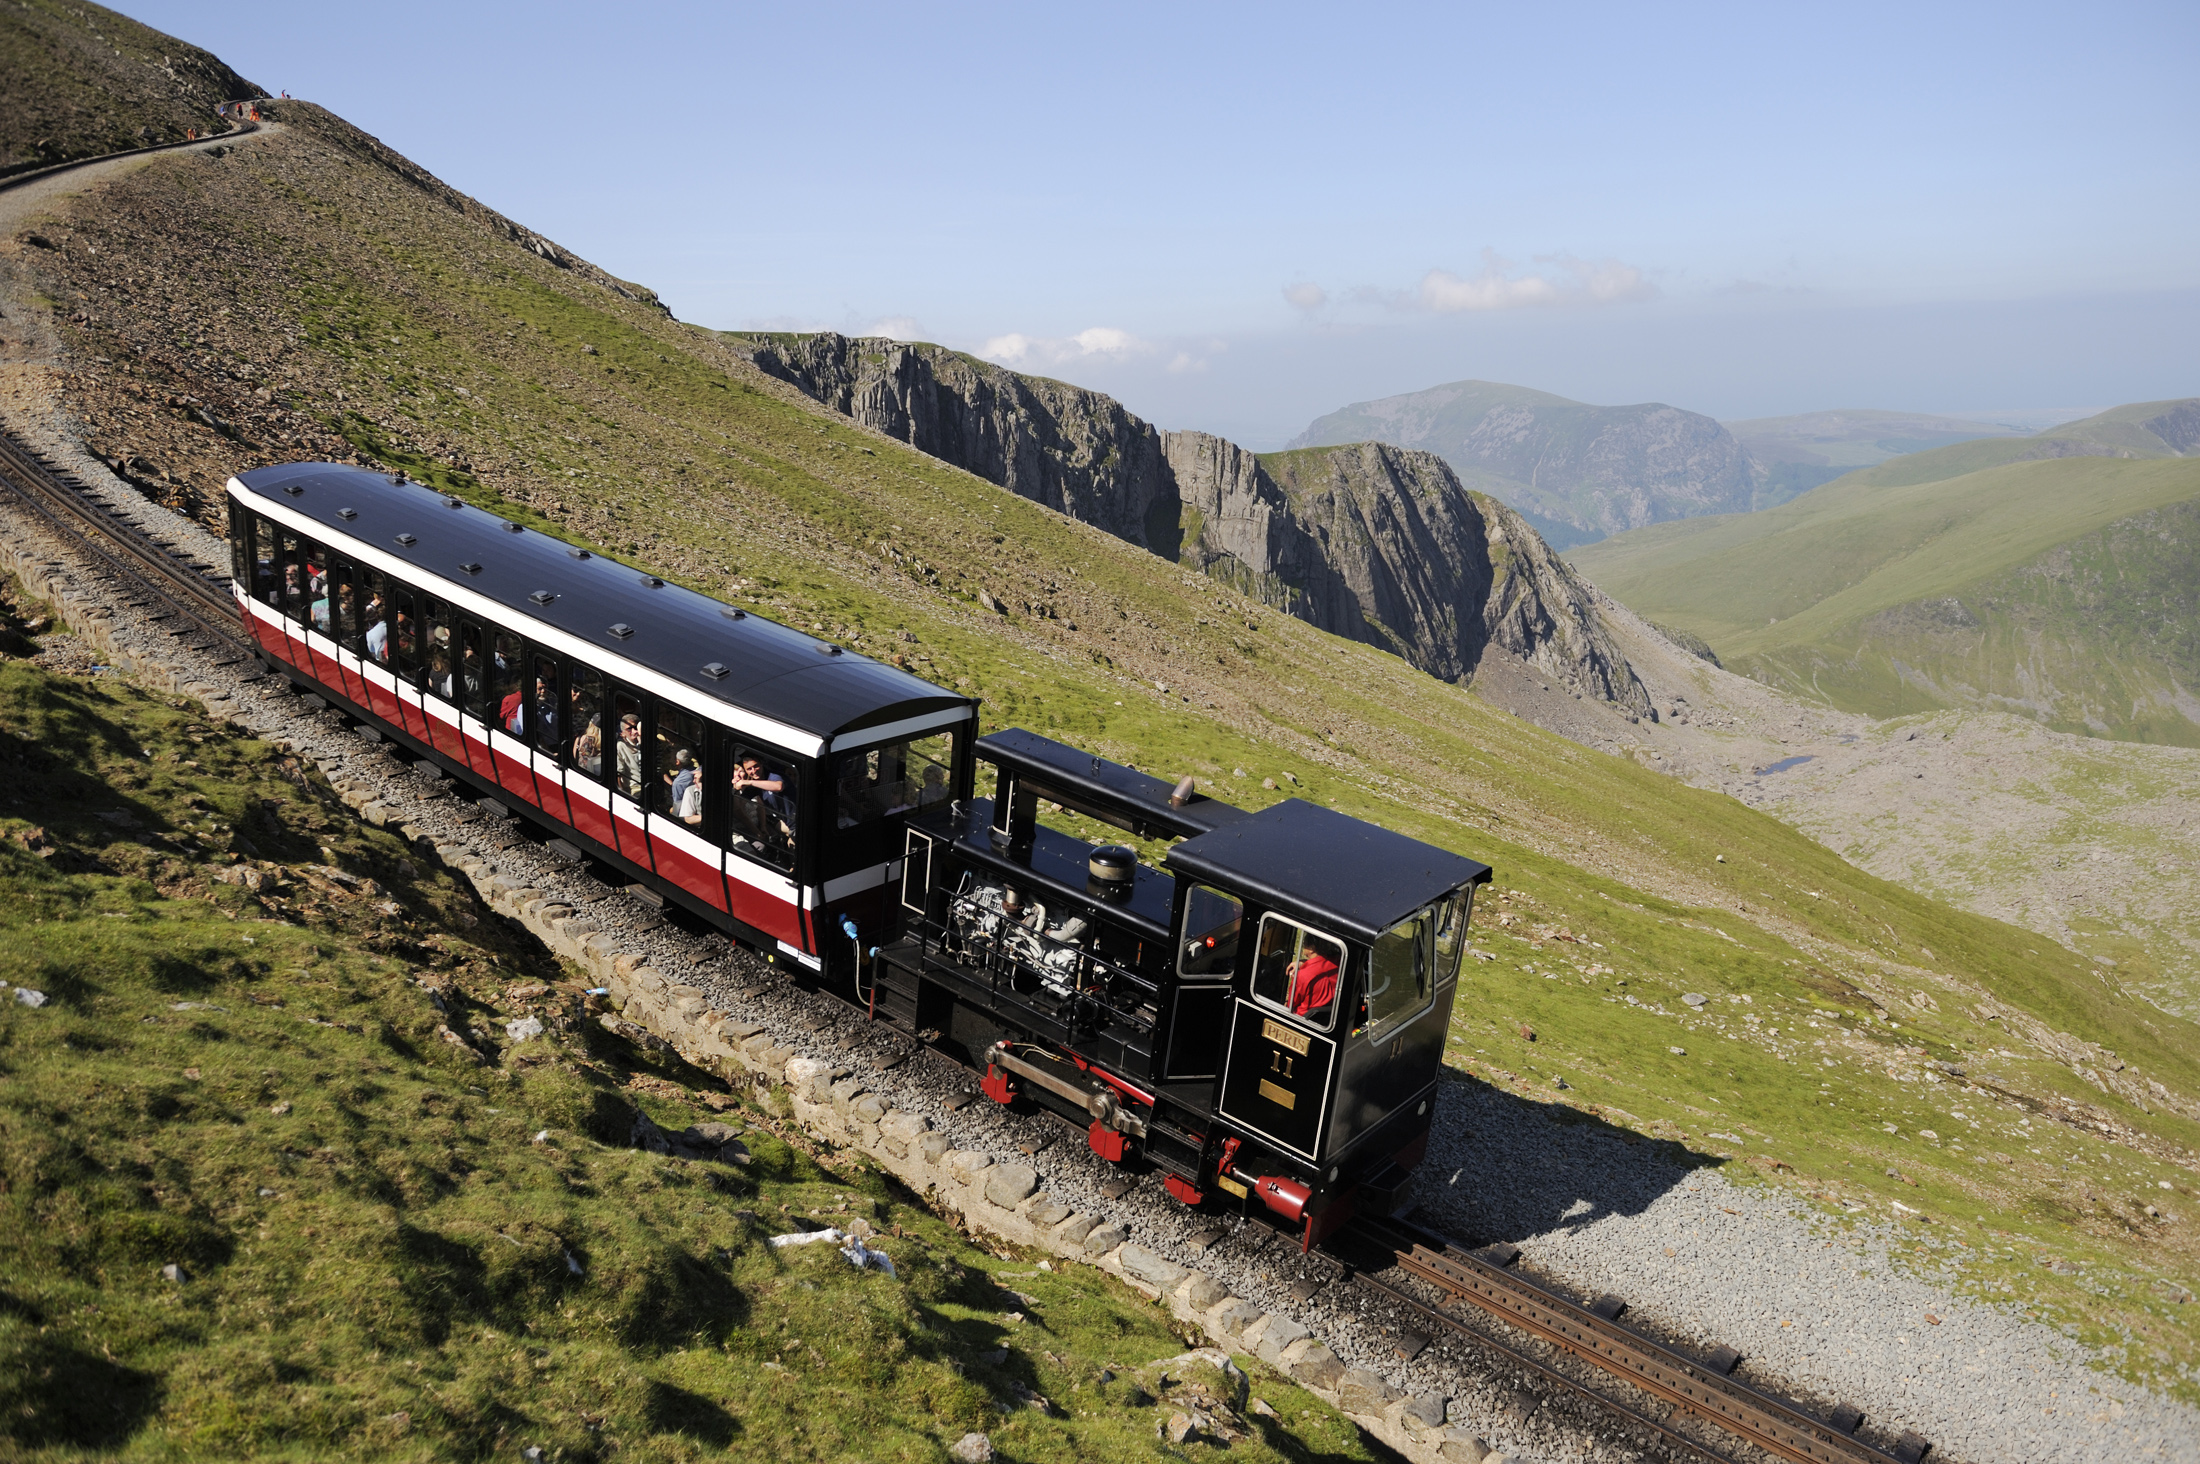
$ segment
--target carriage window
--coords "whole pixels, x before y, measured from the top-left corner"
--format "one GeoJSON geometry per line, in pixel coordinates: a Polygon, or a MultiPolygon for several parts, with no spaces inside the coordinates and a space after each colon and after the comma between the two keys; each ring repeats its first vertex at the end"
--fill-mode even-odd
{"type": "Polygon", "coordinates": [[[622,795],[637,802],[641,801],[643,776],[641,707],[638,697],[620,691],[611,697],[611,724],[614,740],[614,788],[622,795]]]}
{"type": "Polygon", "coordinates": [[[1180,974],[1189,977],[1227,978],[1234,971],[1243,907],[1238,898],[1203,885],[1194,885],[1187,896],[1179,963],[1180,974]]]}
{"type": "Polygon", "coordinates": [[[326,549],[315,541],[300,539],[306,594],[306,617],[314,628],[326,633],[330,630],[330,598],[329,561],[326,549]]]}
{"type": "Polygon", "coordinates": [[[1263,918],[1253,980],[1254,997],[1325,1028],[1330,1025],[1343,975],[1344,951],[1340,942],[1273,915],[1263,918]]]}
{"type": "Polygon", "coordinates": [[[568,699],[566,723],[571,730],[570,766],[592,778],[602,779],[605,733],[602,725],[603,685],[600,673],[580,667],[573,674],[568,699]]]}
{"type": "Polygon", "coordinates": [[[466,710],[485,716],[493,715],[493,706],[486,715],[483,709],[486,683],[481,626],[470,620],[460,620],[454,615],[460,642],[458,664],[460,685],[459,692],[466,710]]]}
{"type": "Polygon", "coordinates": [[[252,562],[252,537],[254,517],[233,498],[226,498],[228,533],[232,556],[232,580],[249,594],[254,593],[254,585],[249,573],[252,562]]]}
{"type": "Polygon", "coordinates": [[[1473,889],[1471,885],[1451,894],[1439,904],[1437,922],[1434,938],[1436,955],[1435,975],[1438,985],[1455,979],[1467,944],[1473,889]]]}
{"type": "Polygon", "coordinates": [[[362,602],[359,647],[362,655],[380,663],[389,661],[388,630],[388,588],[386,579],[382,572],[369,568],[361,571],[359,594],[362,602]]]}
{"type": "Polygon", "coordinates": [[[354,566],[347,558],[333,553],[329,556],[328,581],[325,616],[316,612],[322,630],[346,649],[357,651],[357,625],[359,608],[356,596],[354,566]]]}
{"type": "Polygon", "coordinates": [[[952,784],[955,733],[945,732],[843,755],[838,763],[838,824],[843,830],[948,801],[952,784]]]}
{"type": "Polygon", "coordinates": [[[727,842],[734,851],[786,870],[792,870],[797,828],[797,775],[789,759],[728,737],[724,748],[729,788],[727,842]]]}
{"type": "Polygon", "coordinates": [[[423,636],[415,606],[415,594],[410,588],[400,585],[392,585],[389,640],[394,641],[394,653],[398,677],[405,685],[417,687],[422,663],[423,636]]]}
{"type": "Polygon", "coordinates": [[[293,619],[301,618],[309,602],[306,593],[301,551],[301,541],[297,535],[282,529],[276,540],[279,563],[278,580],[269,597],[269,602],[293,619]]]}
{"type": "Polygon", "coordinates": [[[279,563],[280,547],[275,525],[257,514],[245,513],[246,529],[250,536],[248,547],[249,593],[264,603],[279,606],[280,600],[275,588],[280,577],[279,563]]]}
{"type": "Polygon", "coordinates": [[[705,785],[702,780],[704,725],[698,716],[659,700],[655,721],[651,763],[651,811],[699,828],[702,822],[705,785]]]}
{"type": "Polygon", "coordinates": [[[485,720],[492,719],[498,728],[515,737],[524,737],[525,717],[524,660],[519,637],[512,632],[492,627],[489,631],[488,693],[481,705],[485,720]]]}
{"type": "Polygon", "coordinates": [[[1364,1018],[1365,1031],[1371,1040],[1380,1040],[1391,1029],[1425,1009],[1433,989],[1431,945],[1437,907],[1431,906],[1402,921],[1378,937],[1373,947],[1364,1018]]]}
{"type": "Polygon", "coordinates": [[[425,678],[423,689],[446,700],[455,700],[456,683],[455,678],[454,634],[449,606],[435,597],[423,594],[418,597],[422,629],[425,678]]]}
{"type": "Polygon", "coordinates": [[[545,754],[555,756],[560,746],[560,710],[558,701],[559,667],[555,658],[537,653],[532,659],[531,676],[527,691],[533,724],[535,746],[545,754]]]}

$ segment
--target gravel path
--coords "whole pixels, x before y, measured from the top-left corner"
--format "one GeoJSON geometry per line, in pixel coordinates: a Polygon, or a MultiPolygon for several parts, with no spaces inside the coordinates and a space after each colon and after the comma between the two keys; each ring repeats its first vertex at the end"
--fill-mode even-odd
{"type": "Polygon", "coordinates": [[[1525,1265],[1584,1299],[1608,1290],[1629,1302],[1628,1320],[1683,1343],[1732,1346],[1746,1357],[1739,1377],[1822,1407],[1846,1400],[1889,1429],[1911,1428],[1933,1442],[1936,1458],[2033,1464],[2200,1458],[2200,1413],[2088,1367],[2089,1352],[2048,1327],[1952,1291],[1946,1238],[1856,1216],[1845,1224],[1774,1189],[1730,1184],[1715,1170],[1675,1163],[1673,1149],[1578,1117],[1462,1080],[1445,1084],[1436,1136],[1421,1176],[1422,1221],[1454,1235],[1520,1245],[1525,1265]]]}

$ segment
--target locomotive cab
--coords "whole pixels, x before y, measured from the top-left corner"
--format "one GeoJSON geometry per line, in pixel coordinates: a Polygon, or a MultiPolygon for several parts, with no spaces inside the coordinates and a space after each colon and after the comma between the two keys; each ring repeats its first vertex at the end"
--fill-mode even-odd
{"type": "Polygon", "coordinates": [[[1264,1205],[1316,1240],[1361,1205],[1389,1209],[1424,1148],[1474,888],[1490,877],[1487,866],[1296,798],[1253,813],[1018,729],[983,738],[976,756],[994,765],[997,794],[911,825],[902,878],[903,935],[882,949],[876,975],[879,1013],[986,1072],[985,1091],[999,1102],[1025,1100],[1087,1124],[1090,1146],[1110,1160],[1141,1159],[1186,1204],[1264,1205]],[[1175,839],[1155,869],[1118,847],[1088,844],[1038,823],[1041,801],[1096,818],[1146,839],[1175,839]]]}

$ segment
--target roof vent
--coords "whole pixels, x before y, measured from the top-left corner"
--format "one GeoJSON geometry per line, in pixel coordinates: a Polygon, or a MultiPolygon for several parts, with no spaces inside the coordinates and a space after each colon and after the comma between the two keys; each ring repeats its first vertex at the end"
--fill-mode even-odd
{"type": "Polygon", "coordinates": [[[445,502],[448,506],[454,509],[464,508],[464,500],[454,495],[446,496],[445,502]]]}
{"type": "Polygon", "coordinates": [[[469,575],[477,575],[482,571],[482,565],[478,562],[466,562],[457,566],[461,571],[469,575]]]}
{"type": "Polygon", "coordinates": [[[702,666],[702,673],[705,677],[714,681],[723,680],[729,673],[729,669],[721,663],[713,662],[702,666]]]}
{"type": "Polygon", "coordinates": [[[281,491],[290,496],[296,497],[301,496],[305,491],[303,485],[295,483],[284,484],[281,491]]]}
{"type": "Polygon", "coordinates": [[[401,547],[412,547],[418,542],[415,535],[408,533],[397,535],[394,541],[401,547]]]}
{"type": "Polygon", "coordinates": [[[523,526],[518,523],[508,520],[504,522],[503,526],[506,531],[515,534],[524,532],[523,526]]]}
{"type": "Polygon", "coordinates": [[[837,644],[825,643],[819,643],[817,648],[821,654],[836,656],[843,654],[843,648],[837,644]]]}
{"type": "Polygon", "coordinates": [[[615,639],[623,641],[630,638],[634,634],[632,627],[624,623],[616,623],[609,627],[609,634],[615,639]]]}
{"type": "Polygon", "coordinates": [[[568,547],[567,553],[569,557],[577,561],[585,561],[593,557],[590,552],[584,549],[568,547]]]}
{"type": "Polygon", "coordinates": [[[661,578],[651,575],[645,574],[640,577],[640,582],[644,585],[651,588],[663,588],[665,583],[661,578]]]}
{"type": "Polygon", "coordinates": [[[547,590],[538,590],[529,594],[529,599],[539,606],[548,606],[558,598],[556,594],[547,590]]]}
{"type": "Polygon", "coordinates": [[[738,621],[746,618],[746,612],[737,608],[729,607],[722,607],[720,611],[721,616],[730,620],[738,621]]]}
{"type": "Polygon", "coordinates": [[[357,509],[345,507],[337,510],[337,516],[341,519],[347,521],[355,520],[357,516],[357,509]]]}

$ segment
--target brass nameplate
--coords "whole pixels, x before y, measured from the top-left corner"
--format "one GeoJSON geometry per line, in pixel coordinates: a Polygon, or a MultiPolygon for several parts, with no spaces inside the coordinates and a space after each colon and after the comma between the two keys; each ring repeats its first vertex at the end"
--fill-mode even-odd
{"type": "Polygon", "coordinates": [[[1302,1056],[1308,1053],[1311,1040],[1308,1035],[1295,1031],[1271,1019],[1263,1019],[1263,1038],[1302,1056]]]}
{"type": "Polygon", "coordinates": [[[1287,1109],[1295,1109],[1295,1094],[1268,1080],[1262,1079],[1257,1088],[1262,1097],[1287,1109]]]}
{"type": "Polygon", "coordinates": [[[1245,1185],[1227,1176],[1218,1175],[1216,1180],[1217,1186],[1243,1200],[1249,1196],[1249,1190],[1245,1185]]]}

